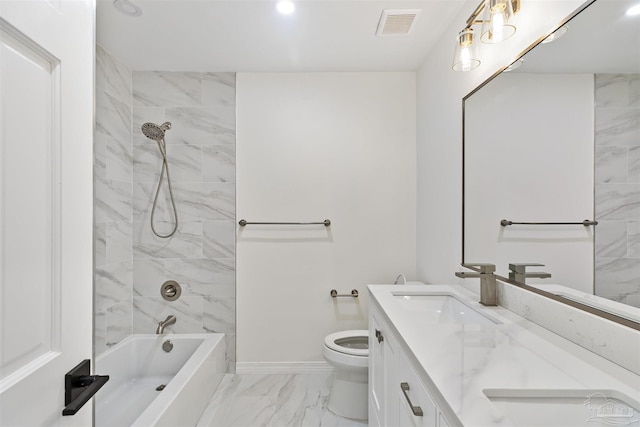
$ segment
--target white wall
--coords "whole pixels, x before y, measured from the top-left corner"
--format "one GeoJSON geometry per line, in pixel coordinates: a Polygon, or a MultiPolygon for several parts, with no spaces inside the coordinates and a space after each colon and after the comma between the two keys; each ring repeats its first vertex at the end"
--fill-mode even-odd
{"type": "Polygon", "coordinates": [[[554,226],[517,225],[502,227],[499,222],[504,218],[517,222],[576,222],[594,218],[594,131],[594,76],[590,74],[533,74],[507,73],[492,81],[471,97],[465,104],[465,262],[481,261],[495,263],[498,275],[509,276],[508,263],[541,263],[545,265],[530,270],[549,272],[553,277],[546,279],[528,279],[526,283],[559,283],[587,293],[593,293],[593,228],[580,225],[554,226]]]}
{"type": "Polygon", "coordinates": [[[468,0],[456,20],[460,26],[448,28],[437,46],[429,54],[417,77],[417,160],[418,164],[417,235],[417,267],[418,279],[432,283],[457,283],[453,273],[460,268],[461,253],[462,147],[462,98],[478,85],[503,66],[513,61],[525,48],[544,34],[550,33],[564,17],[570,14],[581,4],[583,0],[535,1],[522,2],[522,11],[515,17],[518,28],[516,35],[500,44],[481,46],[482,63],[478,69],[464,73],[452,72],[451,65],[456,35],[462,29],[467,18],[478,4],[476,0],[468,0]]]}
{"type": "Polygon", "coordinates": [[[415,158],[415,73],[333,73],[265,74],[238,73],[237,78],[237,217],[252,221],[332,221],[332,226],[238,226],[237,243],[237,362],[275,362],[320,361],[324,336],[334,331],[367,327],[367,294],[365,285],[369,283],[391,283],[399,272],[415,278],[416,181],[415,158]],[[333,299],[328,295],[332,288],[346,294],[355,288],[360,292],[360,298],[333,299]]]}

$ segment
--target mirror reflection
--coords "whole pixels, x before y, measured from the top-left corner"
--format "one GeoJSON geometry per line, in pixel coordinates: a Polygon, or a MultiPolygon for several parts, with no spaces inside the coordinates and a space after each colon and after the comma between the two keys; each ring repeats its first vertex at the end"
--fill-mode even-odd
{"type": "Polygon", "coordinates": [[[555,40],[541,43],[514,64],[520,67],[501,74],[464,100],[464,187],[463,262],[491,262],[497,265],[497,274],[514,277],[516,269],[520,271],[519,281],[534,285],[555,284],[635,307],[640,307],[640,17],[627,12],[638,0],[596,0],[555,33],[555,40]],[[502,220],[517,222],[552,223],[501,225],[502,220]],[[582,225],[583,220],[596,220],[598,225],[582,225]]]}

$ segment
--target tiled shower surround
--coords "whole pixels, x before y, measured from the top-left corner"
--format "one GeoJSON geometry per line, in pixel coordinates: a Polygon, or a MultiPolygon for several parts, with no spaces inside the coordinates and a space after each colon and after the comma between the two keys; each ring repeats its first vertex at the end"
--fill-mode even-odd
{"type": "Polygon", "coordinates": [[[640,74],[596,74],[595,79],[595,98],[596,102],[595,121],[595,182],[596,218],[600,224],[596,227],[595,242],[596,251],[595,264],[595,294],[635,306],[640,308],[640,74]]]}
{"type": "MultiPolygon", "coordinates": [[[[96,274],[96,308],[100,309],[96,317],[106,326],[96,329],[96,341],[103,349],[113,345],[129,333],[153,333],[159,321],[173,313],[178,321],[167,329],[170,333],[222,332],[226,334],[228,372],[235,371],[235,73],[165,72],[129,72],[130,92],[128,108],[116,115],[108,108],[98,108],[98,116],[117,117],[129,123],[128,143],[122,143],[129,165],[128,181],[123,179],[121,191],[109,181],[96,191],[96,206],[106,205],[118,212],[126,226],[118,226],[112,233],[123,238],[114,243],[116,249],[127,253],[119,264],[103,273],[99,268],[96,274]],[[153,236],[149,222],[162,162],[158,144],[143,135],[139,127],[146,122],[161,124],[167,120],[173,125],[165,134],[169,169],[179,222],[178,229],[174,236],[164,239],[153,236]],[[160,287],[165,280],[175,280],[182,285],[182,296],[175,302],[165,301],[160,295],[160,287]],[[119,306],[128,307],[129,321],[127,329],[124,307],[122,318],[115,319],[109,312],[119,306]],[[110,294],[116,293],[117,303],[110,294]]],[[[173,222],[166,175],[158,199],[154,220],[157,230],[163,235],[171,230],[173,222]]],[[[109,224],[120,224],[117,218],[106,221],[106,242],[102,244],[97,233],[98,246],[105,245],[108,260],[110,251],[109,224]]],[[[115,60],[99,50],[98,56],[117,64],[115,60]]],[[[97,126],[96,134],[100,133],[101,126],[97,126]]]]}

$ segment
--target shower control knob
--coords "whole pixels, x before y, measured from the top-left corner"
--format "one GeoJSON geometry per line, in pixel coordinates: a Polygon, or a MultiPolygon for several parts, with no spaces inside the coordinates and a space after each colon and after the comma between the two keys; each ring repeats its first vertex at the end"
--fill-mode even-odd
{"type": "Polygon", "coordinates": [[[181,293],[181,287],[175,280],[170,280],[163,283],[160,291],[161,295],[165,300],[170,301],[175,301],[180,297],[181,293]]]}

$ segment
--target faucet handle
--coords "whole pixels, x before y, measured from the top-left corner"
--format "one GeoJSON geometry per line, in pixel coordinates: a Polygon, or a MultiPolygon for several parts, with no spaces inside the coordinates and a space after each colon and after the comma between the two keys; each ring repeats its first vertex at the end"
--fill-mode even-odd
{"type": "Polygon", "coordinates": [[[540,267],[544,266],[544,264],[538,263],[509,263],[509,270],[510,270],[517,273],[525,273],[528,266],[529,267],[540,267]]]}
{"type": "Polygon", "coordinates": [[[509,263],[509,279],[520,282],[524,282],[524,279],[529,278],[550,278],[552,274],[544,272],[527,272],[527,267],[541,267],[545,264],[535,263],[509,263]]]}
{"type": "Polygon", "coordinates": [[[497,267],[493,264],[489,263],[462,263],[461,266],[465,268],[479,268],[481,274],[491,274],[495,272],[497,267]]]}

